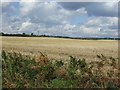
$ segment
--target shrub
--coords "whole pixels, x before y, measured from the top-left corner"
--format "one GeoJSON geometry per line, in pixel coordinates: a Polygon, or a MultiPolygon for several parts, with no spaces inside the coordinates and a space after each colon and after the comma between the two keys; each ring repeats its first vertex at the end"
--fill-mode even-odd
{"type": "Polygon", "coordinates": [[[117,63],[116,64],[116,59],[115,59],[111,57],[109,59],[115,64],[111,64],[113,68],[107,74],[107,76],[105,76],[99,67],[97,67],[96,68],[96,64],[98,64],[97,66],[102,63],[103,67],[108,64],[102,62],[106,62],[109,60],[104,56],[102,55],[99,56],[99,54],[97,57],[102,60],[97,63],[92,62],[92,63],[87,64],[85,59],[78,59],[74,57],[70,56],[70,61],[66,63],[60,60],[55,60],[57,61],[53,62],[49,60],[42,54],[41,55],[38,59],[32,57],[28,55],[23,55],[20,53],[11,52],[7,52],[3,50],[2,53],[2,63],[3,61],[2,67],[3,79],[3,83],[2,83],[4,88],[46,88],[114,88],[119,87],[119,82],[118,84],[117,80],[119,76],[118,74],[115,74],[114,70],[117,63]]]}

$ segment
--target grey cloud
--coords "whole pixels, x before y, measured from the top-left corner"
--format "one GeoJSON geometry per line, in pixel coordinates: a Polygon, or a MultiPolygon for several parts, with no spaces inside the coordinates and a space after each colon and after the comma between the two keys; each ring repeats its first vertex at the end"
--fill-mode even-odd
{"type": "Polygon", "coordinates": [[[111,3],[105,2],[60,2],[62,3],[58,3],[66,9],[70,10],[74,10],[78,9],[82,7],[85,7],[86,11],[87,9],[88,15],[93,16],[109,16],[113,17],[118,16],[118,3],[116,3],[112,6],[109,7],[107,4],[110,4],[111,6],[112,1],[111,3]]]}
{"type": "Polygon", "coordinates": [[[1,4],[3,5],[0,6],[1,9],[2,7],[2,13],[4,13],[9,16],[11,15],[15,15],[13,14],[18,11],[17,7],[16,9],[15,6],[12,5],[12,2],[5,2],[1,4]]]}

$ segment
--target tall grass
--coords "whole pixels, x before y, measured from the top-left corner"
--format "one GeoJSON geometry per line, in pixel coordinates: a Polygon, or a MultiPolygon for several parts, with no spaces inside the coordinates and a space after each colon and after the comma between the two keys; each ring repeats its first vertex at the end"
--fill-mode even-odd
{"type": "Polygon", "coordinates": [[[46,59],[48,58],[41,53],[40,52],[40,57],[36,58],[37,57],[32,57],[27,55],[23,55],[20,53],[11,52],[7,52],[3,50],[2,53],[2,70],[3,80],[2,85],[3,83],[3,88],[116,88],[120,87],[119,83],[118,82],[118,78],[120,74],[117,70],[118,70],[118,64],[117,62],[118,60],[112,57],[108,58],[107,58],[103,55],[102,54],[97,56],[99,60],[99,62],[92,62],[88,64],[85,59],[78,59],[74,57],[70,56],[70,60],[66,63],[61,60],[56,60],[53,62],[52,60],[46,59]],[[109,71],[103,72],[103,68],[108,65],[111,69],[109,71]]]}

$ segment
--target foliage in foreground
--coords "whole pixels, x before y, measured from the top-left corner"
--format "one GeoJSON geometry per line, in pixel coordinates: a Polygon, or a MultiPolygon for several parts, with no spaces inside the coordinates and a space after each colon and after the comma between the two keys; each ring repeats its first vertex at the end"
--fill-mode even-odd
{"type": "Polygon", "coordinates": [[[2,51],[2,62],[3,82],[3,88],[116,88],[120,87],[118,80],[119,75],[120,75],[117,70],[118,70],[118,66],[117,59],[115,59],[112,57],[111,57],[108,59],[104,56],[102,54],[97,56],[99,60],[99,63],[98,61],[94,62],[92,62],[88,64],[85,59],[78,59],[71,56],[69,62],[66,63],[61,60],[54,60],[54,62],[49,60],[41,53],[40,52],[40,57],[36,59],[36,57],[32,57],[27,55],[22,55],[21,53],[9,52],[2,51]],[[111,69],[109,71],[103,72],[104,66],[109,66],[111,69]]]}

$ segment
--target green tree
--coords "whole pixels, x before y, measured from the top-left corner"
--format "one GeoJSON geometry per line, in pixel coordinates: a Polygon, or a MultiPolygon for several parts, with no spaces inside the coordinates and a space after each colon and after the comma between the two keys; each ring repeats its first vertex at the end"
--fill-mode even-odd
{"type": "Polygon", "coordinates": [[[31,37],[32,36],[35,34],[31,33],[31,37]]]}
{"type": "Polygon", "coordinates": [[[22,35],[25,36],[27,34],[23,33],[22,35]]]}

